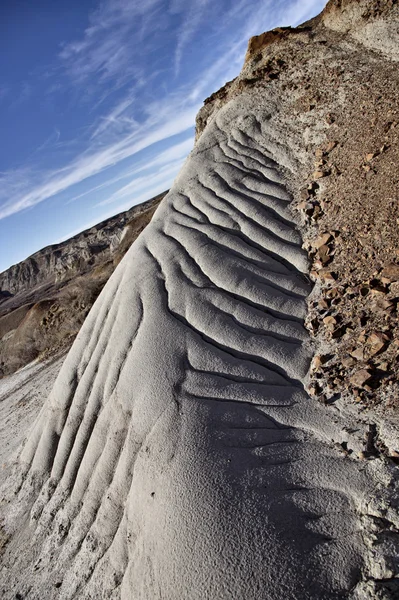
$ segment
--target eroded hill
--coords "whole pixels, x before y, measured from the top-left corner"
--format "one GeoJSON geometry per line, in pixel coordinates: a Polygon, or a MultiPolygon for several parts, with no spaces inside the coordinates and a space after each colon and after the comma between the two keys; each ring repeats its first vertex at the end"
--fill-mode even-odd
{"type": "MultiPolygon", "coordinates": [[[[397,449],[393,409],[363,377],[387,350],[389,341],[377,334],[396,335],[395,269],[399,264],[396,257],[385,264],[389,247],[394,251],[397,235],[385,193],[394,194],[397,159],[397,82],[398,6],[395,0],[331,0],[320,16],[296,29],[279,29],[251,41],[242,74],[209,99],[198,116],[197,144],[152,221],[119,265],[81,329],[41,413],[18,456],[15,470],[3,494],[7,543],[2,570],[5,597],[118,599],[127,600],[229,600],[236,597],[251,600],[395,600],[399,591],[399,535],[397,449]],[[328,370],[347,352],[346,340],[364,349],[339,369],[326,393],[315,386],[330,385],[328,370]],[[381,322],[374,301],[388,311],[387,331],[369,331],[381,322]],[[346,277],[369,277],[350,293],[345,293],[346,277]],[[337,316],[353,309],[353,328],[337,316]],[[364,246],[359,241],[366,225],[371,229],[364,246]],[[368,313],[356,320],[369,296],[368,313]],[[308,373],[312,359],[317,377],[308,373]],[[377,353],[369,349],[382,342],[377,353]],[[359,340],[357,326],[365,330],[359,340]]],[[[395,360],[387,354],[387,364],[395,375],[395,360]]]]}
{"type": "Polygon", "coordinates": [[[164,196],[165,192],[93,227],[60,244],[47,247],[0,274],[0,377],[12,373],[39,356],[45,357],[55,352],[65,351],[69,348],[94,302],[118,263],[150,220],[155,210],[164,196]]]}

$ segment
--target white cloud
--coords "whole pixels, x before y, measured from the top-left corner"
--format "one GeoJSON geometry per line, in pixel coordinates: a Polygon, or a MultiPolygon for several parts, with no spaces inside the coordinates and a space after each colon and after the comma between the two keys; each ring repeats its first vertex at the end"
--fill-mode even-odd
{"type": "MultiPolygon", "coordinates": [[[[182,162],[191,150],[193,146],[193,136],[188,139],[172,146],[163,152],[162,152],[154,159],[149,161],[143,159],[137,163],[134,167],[122,172],[117,176],[107,180],[103,183],[92,188],[68,200],[67,204],[75,201],[87,195],[110,186],[127,179],[131,179],[137,174],[180,159],[182,162]]],[[[166,181],[165,181],[166,188],[170,184],[166,181]]]]}
{"type": "MultiPolygon", "coordinates": [[[[289,3],[283,3],[270,0],[258,4],[247,0],[238,0],[227,10],[208,0],[197,0],[193,3],[171,0],[168,11],[163,0],[105,0],[90,17],[90,24],[81,38],[63,46],[60,55],[61,64],[72,79],[77,93],[92,89],[96,91],[98,104],[119,88],[118,100],[86,127],[85,142],[79,139],[80,151],[76,152],[75,139],[56,144],[59,150],[68,148],[69,156],[74,151],[74,156],[59,169],[44,168],[41,164],[27,166],[0,174],[0,219],[34,206],[111,167],[147,148],[189,130],[195,123],[195,117],[204,97],[238,74],[243,61],[248,37],[281,24],[296,23],[308,18],[326,3],[321,0],[296,0],[289,3]],[[180,18],[180,28],[171,57],[170,71],[178,70],[201,24],[206,22],[209,44],[199,55],[200,59],[189,80],[171,85],[164,76],[161,90],[156,80],[163,68],[158,63],[162,53],[163,37],[158,35],[162,26],[169,27],[169,18],[180,18]],[[120,87],[129,81],[129,90],[122,95],[120,87]],[[148,64],[146,56],[147,51],[155,53],[148,64]],[[142,88],[148,95],[140,96],[142,88]]],[[[147,166],[139,164],[131,170],[115,176],[83,193],[75,195],[71,201],[135,175],[145,168],[159,168],[161,180],[166,181],[165,165],[169,165],[172,174],[174,161],[181,159],[180,150],[189,151],[187,140],[178,148],[178,143],[158,155],[155,150],[147,166]]],[[[60,92],[58,80],[53,93],[60,92]]],[[[170,36],[176,32],[165,32],[170,36]]]]}
{"type": "MultiPolygon", "coordinates": [[[[93,152],[91,148],[70,164],[56,171],[50,172],[41,177],[46,178],[47,183],[32,187],[31,177],[20,178],[20,174],[13,190],[11,183],[14,179],[13,173],[7,173],[6,176],[0,177],[0,200],[5,199],[0,208],[0,219],[1,219],[33,206],[110,167],[154,144],[186,131],[194,125],[197,107],[184,110],[176,115],[174,106],[165,107],[156,117],[157,107],[148,108],[148,118],[146,123],[134,132],[118,142],[111,144],[104,149],[93,152]],[[25,193],[26,189],[30,190],[25,193]]],[[[33,174],[28,170],[29,175],[33,174]]]]}
{"type": "Polygon", "coordinates": [[[138,126],[138,123],[132,119],[128,117],[122,118],[127,109],[131,106],[134,101],[133,97],[124,98],[124,99],[116,105],[109,114],[100,117],[100,123],[96,125],[95,129],[90,138],[93,139],[105,131],[111,126],[121,122],[121,118],[122,119],[131,126],[138,126]]]}
{"type": "Polygon", "coordinates": [[[107,199],[97,204],[96,206],[103,206],[111,204],[127,196],[136,199],[137,192],[143,192],[145,189],[145,194],[148,194],[149,182],[153,188],[156,183],[157,187],[162,188],[161,191],[170,186],[171,182],[177,175],[183,163],[183,159],[178,159],[160,168],[156,174],[144,175],[136,178],[128,184],[121,188],[107,199]]]}
{"type": "Polygon", "coordinates": [[[175,76],[177,76],[179,72],[184,50],[186,46],[194,36],[204,18],[207,5],[209,0],[197,0],[197,2],[193,2],[190,4],[190,8],[186,16],[184,17],[183,22],[178,33],[175,55],[175,60],[174,64],[175,72],[175,76]]]}
{"type": "Polygon", "coordinates": [[[157,24],[156,14],[162,6],[162,0],[108,0],[100,4],[90,17],[90,25],[85,31],[82,39],[65,44],[59,56],[67,71],[74,81],[81,83],[95,75],[98,79],[97,84],[113,80],[113,85],[118,87],[135,78],[139,78],[142,73],[142,68],[138,61],[133,61],[134,51],[145,38],[156,30],[157,24]]]}

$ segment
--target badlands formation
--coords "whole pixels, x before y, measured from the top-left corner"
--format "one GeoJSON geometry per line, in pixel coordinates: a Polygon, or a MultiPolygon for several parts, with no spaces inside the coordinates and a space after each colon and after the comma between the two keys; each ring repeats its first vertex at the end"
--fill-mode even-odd
{"type": "MultiPolygon", "coordinates": [[[[4,598],[32,599],[217,600],[299,600],[397,598],[399,593],[398,487],[394,414],[370,413],[381,425],[390,419],[384,439],[385,454],[373,448],[373,437],[364,452],[362,442],[366,419],[361,414],[361,402],[335,407],[308,394],[310,359],[326,340],[312,339],[305,325],[308,297],[317,299],[335,278],[323,265],[309,277],[310,264],[302,236],[317,235],[317,223],[301,221],[293,206],[303,200],[310,214],[320,213],[329,175],[336,186],[351,184],[354,197],[369,180],[331,165],[326,157],[338,144],[337,162],[355,138],[363,155],[380,124],[377,117],[358,130],[356,113],[368,114],[377,93],[381,100],[393,150],[399,112],[393,101],[397,92],[398,6],[396,2],[332,0],[321,16],[295,30],[280,29],[251,40],[242,74],[208,100],[198,116],[196,145],[166,198],[112,275],[87,318],[26,441],[18,452],[2,491],[3,530],[9,538],[3,552],[0,588],[4,598]],[[341,120],[348,127],[342,140],[331,146],[331,138],[343,133],[333,125],[341,120]],[[318,170],[311,176],[315,154],[320,147],[318,170]]],[[[386,186],[396,176],[387,165],[386,186]]]]}
{"type": "Polygon", "coordinates": [[[48,246],[0,274],[0,379],[18,370],[37,358],[62,353],[69,349],[92,305],[113,271],[133,242],[148,223],[160,201],[165,196],[166,192],[100,223],[59,244],[48,246]]]}

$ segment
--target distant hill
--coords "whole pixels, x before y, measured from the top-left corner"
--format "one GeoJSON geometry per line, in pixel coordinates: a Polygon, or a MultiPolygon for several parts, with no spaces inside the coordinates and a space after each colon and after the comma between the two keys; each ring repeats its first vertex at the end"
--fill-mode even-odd
{"type": "Polygon", "coordinates": [[[0,377],[12,373],[40,355],[45,356],[69,347],[98,295],[116,266],[142,230],[146,227],[167,191],[155,197],[96,225],[59,244],[48,246],[0,274],[0,377]]]}

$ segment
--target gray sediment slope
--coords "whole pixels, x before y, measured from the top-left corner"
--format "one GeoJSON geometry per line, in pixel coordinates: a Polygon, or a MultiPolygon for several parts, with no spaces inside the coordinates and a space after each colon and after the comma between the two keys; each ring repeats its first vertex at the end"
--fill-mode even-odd
{"type": "Polygon", "coordinates": [[[19,515],[17,532],[9,545],[3,568],[5,597],[48,598],[116,598],[140,600],[225,599],[267,600],[348,598],[358,583],[367,554],[359,511],[365,512],[376,485],[369,467],[341,456],[328,442],[336,425],[305,393],[304,386],[312,352],[303,322],[308,292],[307,261],[290,208],[290,196],[285,183],[296,163],[269,124],[268,107],[259,108],[258,100],[244,94],[221,109],[206,128],[172,188],[148,226],[119,265],[91,311],[64,364],[48,400],[20,456],[18,502],[14,502],[13,516],[19,515]]]}

